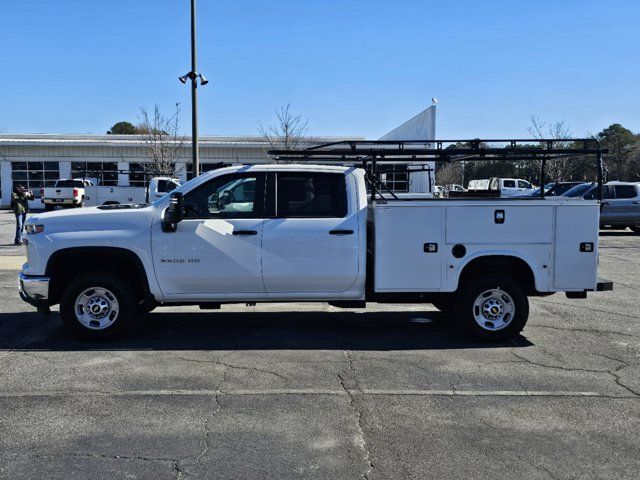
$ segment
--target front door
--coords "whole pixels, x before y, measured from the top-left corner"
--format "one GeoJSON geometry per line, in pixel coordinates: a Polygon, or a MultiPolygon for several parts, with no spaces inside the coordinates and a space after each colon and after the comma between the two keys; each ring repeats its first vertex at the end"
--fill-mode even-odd
{"type": "Polygon", "coordinates": [[[261,269],[261,246],[263,231],[264,185],[264,174],[245,172],[217,176],[184,195],[185,217],[177,226],[177,231],[170,233],[161,232],[158,224],[154,230],[152,240],[154,260],[159,284],[165,295],[200,296],[206,294],[214,298],[218,295],[265,293],[261,269]]]}
{"type": "Polygon", "coordinates": [[[267,293],[275,297],[279,293],[306,293],[315,294],[347,291],[358,277],[358,246],[359,232],[355,198],[348,198],[345,175],[341,173],[299,172],[279,172],[270,177],[270,183],[274,183],[274,188],[270,188],[267,198],[274,208],[273,217],[265,220],[263,239],[263,277],[267,293]]]}
{"type": "MultiPolygon", "coordinates": [[[[600,226],[607,225],[607,222],[615,222],[612,202],[615,198],[615,194],[612,186],[608,185],[603,185],[600,215],[600,226]]],[[[596,186],[586,194],[585,194],[583,198],[589,200],[593,200],[598,198],[598,190],[596,186]]]]}

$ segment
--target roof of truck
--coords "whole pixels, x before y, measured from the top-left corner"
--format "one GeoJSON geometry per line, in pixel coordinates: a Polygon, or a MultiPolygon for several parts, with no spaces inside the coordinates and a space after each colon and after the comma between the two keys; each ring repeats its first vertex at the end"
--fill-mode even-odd
{"type": "Polygon", "coordinates": [[[354,168],[349,166],[326,165],[318,164],[251,164],[247,165],[236,165],[214,170],[206,173],[218,173],[225,171],[233,172],[246,170],[247,171],[318,171],[343,173],[354,168]]]}

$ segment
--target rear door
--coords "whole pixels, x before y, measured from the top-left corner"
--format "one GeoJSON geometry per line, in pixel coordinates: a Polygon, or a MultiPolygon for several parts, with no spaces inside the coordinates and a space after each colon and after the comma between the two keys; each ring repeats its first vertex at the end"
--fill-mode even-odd
{"type": "Polygon", "coordinates": [[[638,185],[614,185],[615,199],[610,200],[611,202],[611,206],[612,218],[618,223],[627,223],[630,225],[634,225],[639,223],[640,211],[640,199],[638,195],[638,185]]]}
{"type": "Polygon", "coordinates": [[[513,196],[517,194],[518,190],[516,185],[516,181],[511,179],[504,179],[500,181],[502,185],[501,191],[501,195],[507,197],[513,196]]]}
{"type": "Polygon", "coordinates": [[[347,291],[358,277],[358,244],[359,230],[354,198],[348,198],[346,183],[347,179],[343,173],[299,172],[279,172],[270,174],[267,201],[268,208],[272,210],[265,220],[263,236],[263,256],[262,263],[264,283],[268,294],[289,293],[306,293],[315,294],[347,291]]]}

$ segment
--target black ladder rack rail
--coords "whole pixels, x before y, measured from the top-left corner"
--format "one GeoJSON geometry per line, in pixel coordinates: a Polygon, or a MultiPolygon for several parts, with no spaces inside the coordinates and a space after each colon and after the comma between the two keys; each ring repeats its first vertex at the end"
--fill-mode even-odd
{"type": "MultiPolygon", "coordinates": [[[[598,187],[598,198],[602,201],[603,169],[603,155],[609,151],[602,147],[596,138],[581,139],[478,139],[438,140],[349,140],[327,143],[302,149],[288,150],[271,150],[267,153],[277,160],[292,162],[304,162],[310,160],[323,163],[337,163],[356,162],[361,163],[364,170],[370,162],[374,178],[369,180],[372,186],[371,201],[375,200],[376,193],[383,197],[377,186],[385,183],[380,181],[377,166],[378,162],[410,162],[429,161],[440,162],[463,161],[509,161],[540,160],[540,197],[544,198],[545,167],[548,160],[567,158],[577,159],[590,155],[594,155],[598,187]]],[[[391,192],[386,185],[382,187],[391,192]]]]}

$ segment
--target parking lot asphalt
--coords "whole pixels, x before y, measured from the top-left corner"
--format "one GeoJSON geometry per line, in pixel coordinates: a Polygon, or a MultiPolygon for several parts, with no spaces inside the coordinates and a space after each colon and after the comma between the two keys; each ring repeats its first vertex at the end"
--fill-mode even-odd
{"type": "Polygon", "coordinates": [[[12,239],[12,215],[0,212],[0,386],[0,478],[110,478],[337,479],[582,478],[637,479],[640,468],[640,239],[630,231],[606,231],[601,234],[600,275],[614,281],[614,291],[590,294],[587,300],[570,300],[561,295],[531,299],[530,322],[517,340],[497,345],[476,344],[458,336],[449,318],[429,305],[372,305],[366,311],[342,310],[321,304],[272,304],[253,307],[224,306],[218,311],[201,311],[194,307],[160,308],[146,316],[131,337],[111,343],[84,343],[69,336],[55,311],[49,316],[38,314],[17,296],[16,275],[25,250],[7,245],[12,239]]]}

